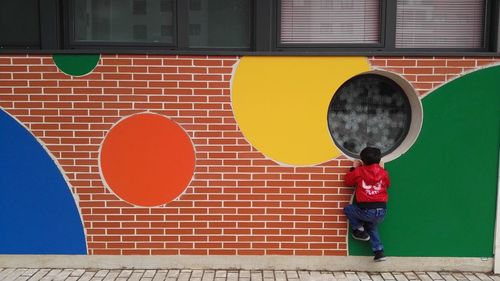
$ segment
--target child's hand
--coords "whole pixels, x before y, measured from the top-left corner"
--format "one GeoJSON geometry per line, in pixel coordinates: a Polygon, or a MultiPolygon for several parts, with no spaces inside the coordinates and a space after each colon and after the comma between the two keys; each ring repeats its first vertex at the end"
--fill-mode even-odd
{"type": "Polygon", "coordinates": [[[380,167],[384,168],[384,162],[381,162],[379,163],[380,167]]]}
{"type": "Polygon", "coordinates": [[[356,167],[362,166],[363,162],[360,160],[354,160],[353,163],[353,167],[358,168],[356,167]]]}

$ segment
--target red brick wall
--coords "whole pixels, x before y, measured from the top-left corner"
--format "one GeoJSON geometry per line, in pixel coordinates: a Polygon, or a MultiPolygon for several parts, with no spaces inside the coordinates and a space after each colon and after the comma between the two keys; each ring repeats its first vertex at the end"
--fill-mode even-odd
{"type": "MultiPolygon", "coordinates": [[[[55,158],[69,180],[73,192],[77,197],[86,230],[89,254],[202,255],[347,255],[346,235],[347,224],[341,208],[350,200],[352,190],[343,186],[342,177],[352,163],[343,157],[315,167],[283,167],[268,159],[249,144],[239,130],[232,113],[230,99],[230,83],[232,68],[238,57],[189,56],[103,55],[99,65],[91,74],[81,77],[71,77],[61,73],[53,63],[51,56],[16,56],[2,55],[0,59],[0,106],[23,123],[44,144],[55,158]],[[196,152],[196,170],[191,184],[177,200],[164,206],[149,208],[134,206],[119,199],[103,185],[98,165],[99,147],[108,130],[122,117],[145,111],[150,111],[165,115],[182,126],[193,140],[196,152]]],[[[486,65],[500,62],[500,58],[436,58],[370,57],[370,62],[374,67],[402,74],[418,91],[421,95],[464,72],[486,65]]]]}

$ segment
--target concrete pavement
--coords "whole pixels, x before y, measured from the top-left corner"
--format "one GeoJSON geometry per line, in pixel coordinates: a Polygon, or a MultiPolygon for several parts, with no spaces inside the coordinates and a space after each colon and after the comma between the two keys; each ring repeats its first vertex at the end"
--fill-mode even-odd
{"type": "Polygon", "coordinates": [[[500,281],[500,275],[469,272],[367,272],[333,271],[306,271],[262,270],[230,270],[172,269],[167,270],[135,269],[110,270],[104,269],[71,269],[37,268],[0,268],[0,281],[113,281],[188,281],[371,281],[411,281],[415,280],[430,281],[500,281]]]}

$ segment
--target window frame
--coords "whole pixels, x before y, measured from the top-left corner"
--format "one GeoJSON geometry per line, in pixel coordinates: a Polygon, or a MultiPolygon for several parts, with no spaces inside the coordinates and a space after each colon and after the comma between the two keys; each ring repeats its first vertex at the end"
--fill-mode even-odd
{"type": "MultiPolygon", "coordinates": [[[[71,38],[74,34],[74,27],[70,24],[72,0],[40,0],[40,45],[33,45],[29,46],[28,42],[0,47],[0,53],[24,54],[29,53],[49,54],[58,53],[91,53],[114,54],[143,54],[192,55],[231,55],[282,56],[292,55],[301,56],[323,55],[336,56],[350,55],[363,56],[420,56],[424,57],[433,56],[500,56],[500,4],[498,0],[486,0],[484,39],[484,48],[478,49],[458,49],[440,48],[436,49],[404,48],[395,48],[396,24],[396,1],[386,0],[380,0],[383,5],[381,23],[381,46],[375,46],[344,44],[329,46],[309,46],[311,45],[285,47],[278,44],[278,30],[279,22],[278,6],[281,0],[251,0],[250,36],[251,40],[249,48],[224,48],[220,47],[202,48],[188,48],[187,37],[179,35],[179,25],[187,24],[187,18],[179,18],[179,13],[174,13],[176,28],[174,28],[176,44],[140,42],[136,43],[82,42],[71,42],[71,38]]],[[[181,5],[188,6],[187,0],[173,0],[177,11],[181,5]]]]}
{"type": "Polygon", "coordinates": [[[385,44],[386,24],[386,11],[387,1],[383,0],[380,0],[379,11],[380,21],[379,26],[380,34],[379,32],[380,39],[379,43],[320,43],[306,44],[302,43],[298,44],[288,43],[281,43],[281,12],[282,0],[277,0],[276,3],[275,15],[276,29],[274,35],[276,50],[301,50],[306,48],[309,50],[317,50],[337,48],[375,49],[383,48],[385,44]]]}

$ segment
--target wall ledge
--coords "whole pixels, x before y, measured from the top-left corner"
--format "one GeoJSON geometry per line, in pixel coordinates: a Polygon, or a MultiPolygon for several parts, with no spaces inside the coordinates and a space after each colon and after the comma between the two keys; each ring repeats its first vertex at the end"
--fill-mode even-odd
{"type": "Polygon", "coordinates": [[[494,258],[424,257],[388,257],[387,261],[378,263],[373,262],[371,257],[345,256],[222,256],[182,256],[178,255],[160,256],[119,256],[97,255],[0,255],[0,267],[7,268],[67,268],[132,269],[243,269],[247,270],[258,269],[291,270],[317,270],[340,271],[366,271],[370,272],[393,271],[456,271],[489,272],[493,270],[494,258]]]}

